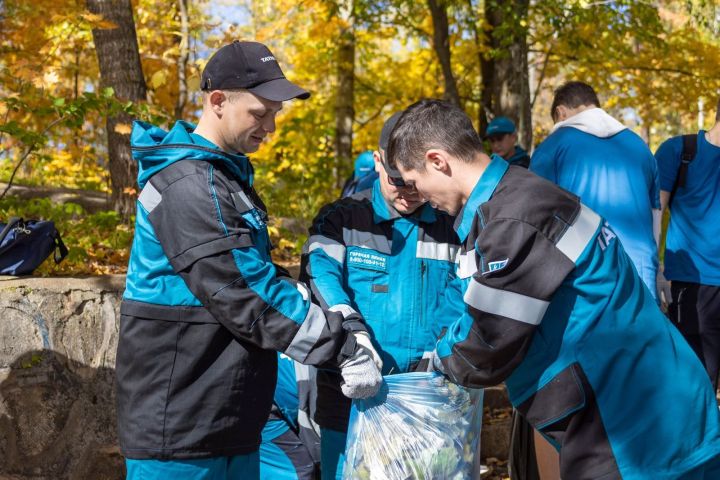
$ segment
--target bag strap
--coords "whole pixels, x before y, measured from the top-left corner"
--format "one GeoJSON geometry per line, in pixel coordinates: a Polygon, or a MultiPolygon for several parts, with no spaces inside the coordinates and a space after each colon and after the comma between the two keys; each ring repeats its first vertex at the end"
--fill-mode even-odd
{"type": "Polygon", "coordinates": [[[682,146],[681,160],[673,187],[670,196],[668,204],[669,209],[679,187],[685,187],[689,165],[695,159],[697,148],[697,134],[687,134],[682,136],[683,148],[682,146]]]}
{"type": "Polygon", "coordinates": [[[55,229],[52,236],[55,245],[54,252],[54,260],[57,265],[68,255],[69,251],[64,243],[58,230],[55,229]]]}
{"type": "Polygon", "coordinates": [[[11,217],[5,227],[0,234],[0,245],[9,233],[15,228],[17,224],[24,220],[20,217],[11,217]]]}

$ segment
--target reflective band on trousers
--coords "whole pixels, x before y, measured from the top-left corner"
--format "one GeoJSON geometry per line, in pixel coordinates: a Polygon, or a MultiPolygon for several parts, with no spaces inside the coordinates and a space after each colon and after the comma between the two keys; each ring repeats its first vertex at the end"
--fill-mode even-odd
{"type": "Polygon", "coordinates": [[[598,228],[601,222],[601,217],[586,206],[581,203],[581,210],[574,222],[565,232],[555,246],[574,263],[576,262],[589,243],[593,241],[598,228]]]}
{"type": "Polygon", "coordinates": [[[513,292],[492,288],[481,284],[472,279],[464,296],[465,303],[480,311],[498,315],[532,325],[539,325],[548,307],[550,302],[513,292]]]}

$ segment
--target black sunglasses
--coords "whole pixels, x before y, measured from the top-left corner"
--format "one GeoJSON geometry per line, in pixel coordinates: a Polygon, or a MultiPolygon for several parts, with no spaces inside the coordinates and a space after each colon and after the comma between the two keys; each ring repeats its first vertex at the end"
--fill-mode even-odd
{"type": "Polygon", "coordinates": [[[391,175],[390,170],[386,163],[384,152],[380,152],[382,165],[387,175],[389,184],[396,187],[408,187],[409,185],[405,183],[401,176],[395,176],[391,175]]]}

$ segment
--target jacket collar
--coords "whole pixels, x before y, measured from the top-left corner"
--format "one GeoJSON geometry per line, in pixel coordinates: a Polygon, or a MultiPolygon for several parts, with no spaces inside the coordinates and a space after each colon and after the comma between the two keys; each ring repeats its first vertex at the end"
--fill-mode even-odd
{"type": "Polygon", "coordinates": [[[464,242],[468,235],[475,215],[478,208],[481,204],[487,202],[494,192],[498,184],[506,172],[509,166],[507,162],[494,153],[491,157],[491,161],[481,176],[467,201],[457,216],[454,227],[461,242],[464,242]]]}

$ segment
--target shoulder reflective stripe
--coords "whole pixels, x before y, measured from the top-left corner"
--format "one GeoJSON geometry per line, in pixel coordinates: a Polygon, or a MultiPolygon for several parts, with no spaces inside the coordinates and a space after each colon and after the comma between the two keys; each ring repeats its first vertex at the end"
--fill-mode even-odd
{"type": "Polygon", "coordinates": [[[464,296],[465,302],[476,309],[485,312],[501,316],[532,325],[539,325],[548,307],[550,302],[538,299],[513,292],[496,289],[483,285],[472,279],[464,296]]]}
{"type": "Polygon", "coordinates": [[[338,304],[333,306],[332,306],[328,309],[333,312],[340,312],[343,316],[345,318],[352,314],[357,313],[359,313],[357,311],[350,306],[345,304],[338,304]]]}
{"type": "Polygon", "coordinates": [[[251,201],[246,194],[242,191],[240,191],[231,193],[231,197],[237,209],[241,214],[247,211],[253,210],[255,207],[251,201]]]}
{"type": "Polygon", "coordinates": [[[298,282],[296,285],[296,289],[299,291],[302,296],[304,301],[308,301],[310,297],[310,294],[306,286],[302,283],[298,282]]]}
{"type": "Polygon", "coordinates": [[[313,348],[322,333],[326,323],[325,315],[320,307],[311,303],[307,314],[295,336],[284,353],[293,359],[299,362],[304,362],[311,349],[313,348]]]}
{"type": "Polygon", "coordinates": [[[419,258],[434,259],[449,262],[454,262],[459,248],[459,246],[446,243],[427,242],[417,241],[416,257],[419,258]]]}
{"type": "Polygon", "coordinates": [[[555,246],[573,262],[576,262],[589,243],[593,240],[601,222],[601,217],[583,204],[581,204],[581,210],[574,222],[565,232],[555,246]]]}
{"type": "Polygon", "coordinates": [[[148,182],[143,189],[138,198],[138,200],[141,204],[149,213],[153,211],[161,201],[162,197],[160,193],[152,184],[153,183],[148,182]]]}
{"type": "Polygon", "coordinates": [[[341,264],[344,264],[345,258],[345,246],[338,242],[322,235],[313,235],[307,240],[306,244],[305,253],[309,253],[317,249],[321,249],[329,256],[341,264]]]}
{"type": "Polygon", "coordinates": [[[468,278],[474,275],[478,270],[475,256],[476,256],[475,248],[465,253],[461,253],[457,255],[457,261],[458,265],[457,272],[457,277],[463,279],[468,278]]]}
{"type": "Polygon", "coordinates": [[[343,240],[346,246],[346,247],[355,246],[372,249],[380,253],[391,254],[391,247],[390,242],[386,236],[359,230],[343,228],[343,240]]]}

